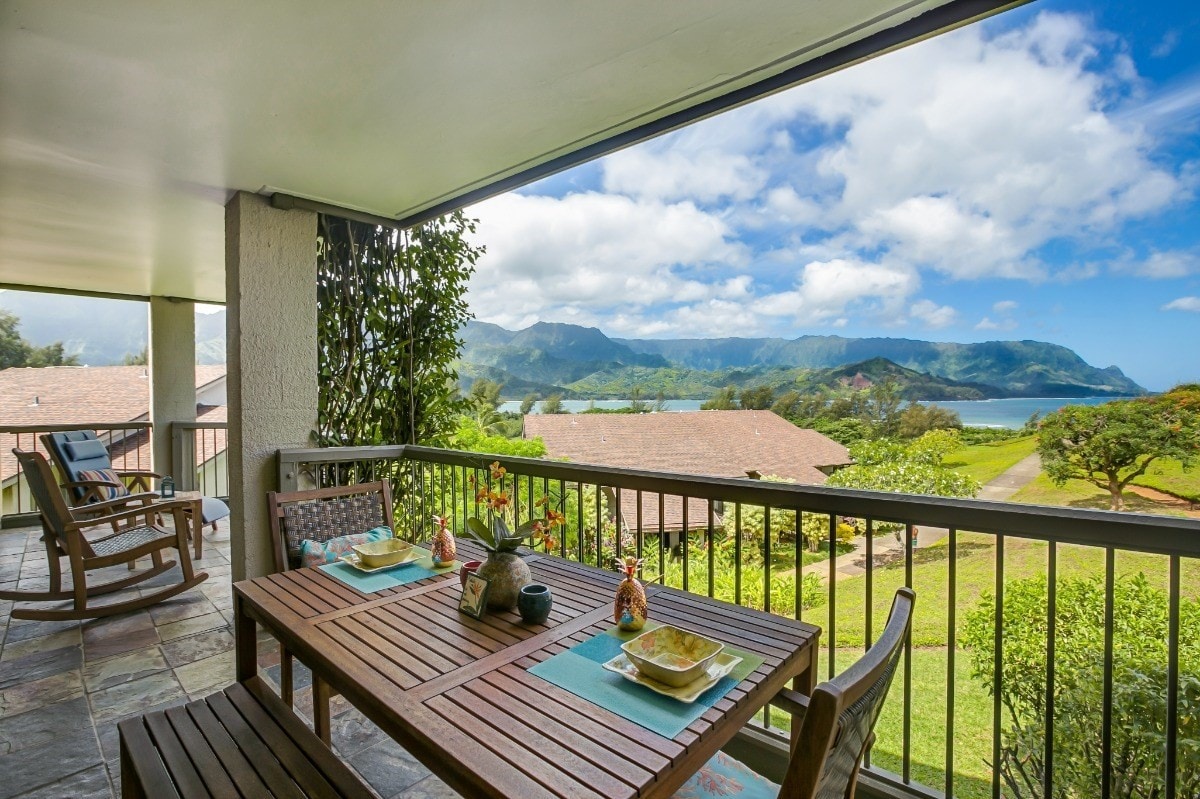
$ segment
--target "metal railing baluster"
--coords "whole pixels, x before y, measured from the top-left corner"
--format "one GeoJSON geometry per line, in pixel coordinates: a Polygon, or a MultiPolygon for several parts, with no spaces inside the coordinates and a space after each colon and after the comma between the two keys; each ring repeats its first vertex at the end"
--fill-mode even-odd
{"type": "Polygon", "coordinates": [[[1115,550],[1107,547],[1105,561],[1104,649],[1102,717],[1101,792],[1102,799],[1110,799],[1112,786],[1112,734],[1113,658],[1115,562],[1115,550]]]}

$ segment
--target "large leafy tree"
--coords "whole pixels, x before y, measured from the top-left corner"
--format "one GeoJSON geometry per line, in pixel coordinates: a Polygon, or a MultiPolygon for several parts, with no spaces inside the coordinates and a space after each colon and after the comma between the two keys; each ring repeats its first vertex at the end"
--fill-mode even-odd
{"type": "Polygon", "coordinates": [[[400,231],[323,215],[319,219],[318,300],[318,371],[320,388],[317,442],[322,445],[443,444],[454,430],[464,402],[456,388],[457,375],[453,364],[461,346],[457,331],[471,317],[464,299],[467,282],[483,249],[468,242],[475,223],[457,212],[412,229],[400,231]]]}
{"type": "Polygon", "coordinates": [[[19,318],[9,311],[0,310],[0,369],[15,367],[36,367],[66,365],[78,365],[78,357],[65,355],[62,343],[57,342],[41,347],[36,347],[21,337],[18,330],[19,318]]]}
{"type": "Polygon", "coordinates": [[[1044,471],[1059,486],[1071,479],[1085,480],[1109,492],[1111,510],[1123,510],[1123,490],[1160,458],[1175,458],[1188,468],[1200,450],[1200,392],[1192,387],[1182,387],[1159,397],[1112,402],[1096,406],[1066,406],[1044,418],[1039,427],[1039,451],[1044,471]]]}

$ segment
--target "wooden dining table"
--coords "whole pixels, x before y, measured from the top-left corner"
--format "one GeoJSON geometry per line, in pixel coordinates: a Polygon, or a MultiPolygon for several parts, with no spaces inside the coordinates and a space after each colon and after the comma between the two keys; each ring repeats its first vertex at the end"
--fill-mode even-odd
{"type": "MultiPolygon", "coordinates": [[[[763,663],[674,737],[668,738],[528,672],[531,667],[613,628],[613,598],[620,576],[556,557],[535,554],[526,558],[534,580],[550,587],[555,601],[545,624],[525,625],[516,612],[489,612],[478,620],[457,610],[462,590],[458,573],[443,574],[371,594],[362,593],[317,569],[297,569],[234,584],[237,678],[244,681],[258,672],[256,623],[282,643],[321,679],[463,796],[563,799],[669,797],[785,686],[810,694],[815,682],[818,627],[658,585],[647,585],[651,619],[700,633],[763,659],[763,663]]],[[[483,557],[463,541],[459,558],[483,557]]]]}

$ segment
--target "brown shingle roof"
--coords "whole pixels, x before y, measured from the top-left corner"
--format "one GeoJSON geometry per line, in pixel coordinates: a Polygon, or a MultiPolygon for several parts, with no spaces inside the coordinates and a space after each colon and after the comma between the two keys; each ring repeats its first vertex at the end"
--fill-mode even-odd
{"type": "Polygon", "coordinates": [[[800,483],[821,484],[827,477],[818,467],[835,467],[851,463],[847,448],[813,430],[799,428],[770,411],[732,410],[642,414],[591,414],[527,415],[524,419],[524,437],[542,437],[549,456],[581,463],[710,476],[745,477],[748,470],[788,478],[800,483]]]}
{"type": "MultiPolygon", "coordinates": [[[[0,371],[0,424],[8,426],[104,423],[117,423],[148,419],[149,401],[149,383],[144,366],[9,368],[0,371]]],[[[0,481],[14,475],[17,467],[10,450],[19,443],[12,434],[0,433],[0,481]]],[[[195,371],[197,388],[211,383],[226,374],[224,365],[197,365],[195,371]]],[[[149,468],[148,449],[142,453],[131,449],[121,465],[126,468],[149,468]]],[[[21,436],[19,446],[26,449],[34,446],[31,435],[21,436]]],[[[207,414],[205,420],[218,420],[207,414]]]]}
{"type": "MultiPolygon", "coordinates": [[[[845,465],[851,461],[848,449],[814,430],[799,428],[770,411],[738,411],[734,410],[644,414],[527,415],[524,419],[525,438],[542,437],[549,457],[566,458],[577,463],[719,477],[743,477],[751,470],[809,484],[823,484],[827,475],[820,469],[845,465]]],[[[668,495],[664,500],[661,528],[670,531],[683,529],[682,498],[668,495]]],[[[659,494],[642,493],[642,529],[650,533],[659,529],[659,494]]],[[[688,499],[688,527],[693,530],[707,526],[707,504],[704,500],[688,499]]],[[[621,514],[627,528],[636,527],[636,491],[621,490],[621,514]]]]}

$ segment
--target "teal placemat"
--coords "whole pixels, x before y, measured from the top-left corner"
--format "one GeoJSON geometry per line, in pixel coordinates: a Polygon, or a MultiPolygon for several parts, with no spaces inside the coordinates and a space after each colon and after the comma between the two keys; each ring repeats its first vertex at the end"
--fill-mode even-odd
{"type": "Polygon", "coordinates": [[[694,702],[689,704],[661,695],[603,668],[602,664],[620,654],[622,642],[632,636],[614,628],[605,634],[595,636],[530,668],[529,672],[595,704],[668,738],[674,738],[764,662],[763,657],[727,646],[726,651],[743,659],[730,675],[721,679],[694,702]]]}
{"type": "Polygon", "coordinates": [[[372,593],[446,573],[458,571],[462,563],[456,560],[451,566],[440,568],[434,567],[428,550],[415,546],[414,551],[423,553],[422,557],[407,564],[395,567],[381,572],[365,573],[341,561],[316,567],[332,577],[355,589],[364,593],[372,593]]]}

